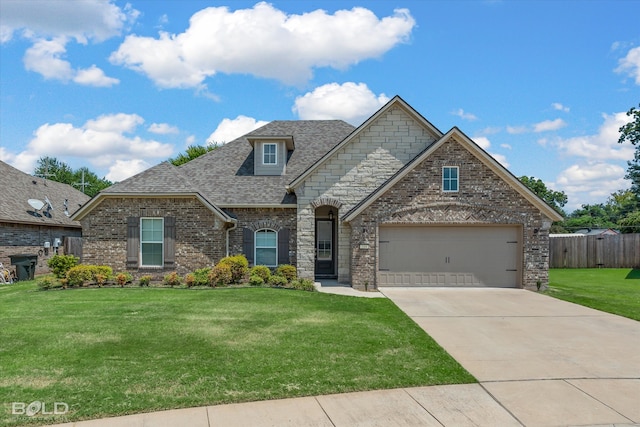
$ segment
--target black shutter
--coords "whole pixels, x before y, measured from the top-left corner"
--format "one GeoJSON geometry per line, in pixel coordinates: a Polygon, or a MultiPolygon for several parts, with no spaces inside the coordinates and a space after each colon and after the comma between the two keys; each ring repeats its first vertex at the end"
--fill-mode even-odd
{"type": "Polygon", "coordinates": [[[126,253],[126,268],[137,268],[138,266],[139,243],[140,237],[140,217],[127,217],[127,230],[126,253]]]}
{"type": "Polygon", "coordinates": [[[278,233],[278,264],[290,264],[289,253],[289,237],[290,233],[288,228],[282,228],[278,233]]]}
{"type": "Polygon", "coordinates": [[[175,255],[176,225],[175,217],[165,217],[164,220],[164,267],[169,268],[174,267],[175,263],[175,255]]]}
{"type": "Polygon", "coordinates": [[[254,231],[248,228],[243,228],[243,252],[248,261],[251,266],[254,262],[254,231]]]}

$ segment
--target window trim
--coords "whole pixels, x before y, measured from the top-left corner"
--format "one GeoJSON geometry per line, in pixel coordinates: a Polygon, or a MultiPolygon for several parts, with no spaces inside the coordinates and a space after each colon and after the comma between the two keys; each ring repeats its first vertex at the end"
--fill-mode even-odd
{"type": "Polygon", "coordinates": [[[278,165],[278,144],[276,143],[263,143],[262,146],[262,164],[266,166],[274,166],[278,165]],[[269,154],[270,157],[273,153],[274,160],[274,163],[268,162],[268,163],[265,161],[267,156],[266,149],[267,146],[273,146],[274,148],[274,152],[269,154]]]}
{"type": "Polygon", "coordinates": [[[279,243],[278,234],[276,230],[268,228],[262,228],[254,231],[254,265],[264,265],[268,267],[278,267],[278,241],[279,243]],[[259,263],[257,254],[258,249],[275,249],[275,265],[259,263]],[[274,246],[258,246],[258,232],[271,232],[275,234],[275,239],[274,246]]]}
{"type": "Polygon", "coordinates": [[[139,240],[140,238],[139,251],[139,266],[142,268],[164,268],[165,260],[165,217],[140,217],[139,223],[140,229],[139,240]],[[149,265],[143,263],[143,245],[146,243],[161,244],[162,252],[161,260],[161,264],[157,265],[149,265]],[[145,241],[143,238],[143,220],[161,220],[161,228],[160,228],[162,235],[160,241],[145,241]]]}
{"type": "Polygon", "coordinates": [[[442,166],[442,192],[449,193],[454,193],[459,192],[460,184],[460,175],[459,166],[442,166]],[[455,179],[450,177],[445,179],[445,169],[452,170],[456,170],[456,175],[455,179]],[[455,182],[456,186],[455,190],[449,189],[445,189],[445,182],[449,182],[449,188],[451,188],[451,183],[455,182]]]}

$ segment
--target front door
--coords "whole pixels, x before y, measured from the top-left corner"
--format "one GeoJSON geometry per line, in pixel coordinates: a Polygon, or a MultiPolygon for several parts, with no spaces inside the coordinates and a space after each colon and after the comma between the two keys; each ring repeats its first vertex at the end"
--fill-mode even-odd
{"type": "Polygon", "coordinates": [[[315,257],[316,255],[315,272],[315,276],[335,276],[335,253],[333,220],[320,219],[316,221],[316,240],[315,257]]]}

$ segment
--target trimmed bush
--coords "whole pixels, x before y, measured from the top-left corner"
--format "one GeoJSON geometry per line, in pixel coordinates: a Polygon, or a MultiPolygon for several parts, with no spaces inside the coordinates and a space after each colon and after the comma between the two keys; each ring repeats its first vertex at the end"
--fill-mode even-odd
{"type": "Polygon", "coordinates": [[[249,265],[248,261],[244,255],[235,255],[226,257],[220,260],[218,264],[229,265],[232,276],[231,283],[241,283],[245,281],[249,271],[249,265]]]}
{"type": "Polygon", "coordinates": [[[67,273],[71,268],[77,266],[80,259],[72,255],[55,255],[47,261],[47,264],[57,279],[65,278],[67,273]]]}
{"type": "Polygon", "coordinates": [[[257,275],[251,275],[249,279],[249,282],[250,286],[263,286],[265,282],[265,281],[261,276],[257,275]]]}
{"type": "Polygon", "coordinates": [[[164,276],[163,280],[163,284],[170,286],[170,287],[179,286],[182,284],[182,279],[177,272],[174,271],[164,276]]]}
{"type": "Polygon", "coordinates": [[[269,277],[268,282],[269,286],[276,287],[285,287],[288,283],[287,279],[285,277],[277,275],[274,275],[269,277]]]}
{"type": "Polygon", "coordinates": [[[108,278],[113,276],[112,268],[107,266],[89,265],[80,264],[69,269],[66,274],[66,278],[69,286],[83,286],[90,282],[99,283],[98,276],[104,276],[108,278]]]}
{"type": "Polygon", "coordinates": [[[152,279],[152,276],[150,275],[144,275],[139,278],[138,283],[140,287],[147,287],[149,286],[152,279]]]}
{"type": "Polygon", "coordinates": [[[306,279],[297,279],[293,281],[292,281],[290,285],[293,289],[301,290],[306,291],[316,291],[316,289],[312,280],[306,279]]]}
{"type": "Polygon", "coordinates": [[[231,284],[233,280],[233,276],[232,272],[231,265],[227,263],[220,263],[212,268],[210,272],[208,277],[210,286],[227,286],[231,284]]]}
{"type": "Polygon", "coordinates": [[[129,283],[132,283],[133,279],[132,275],[130,273],[126,272],[120,272],[115,275],[115,280],[118,285],[122,287],[129,283]]]}
{"type": "Polygon", "coordinates": [[[40,290],[47,290],[53,287],[54,287],[55,280],[53,278],[49,277],[43,277],[37,281],[37,284],[40,290]]]}
{"type": "Polygon", "coordinates": [[[271,270],[267,267],[263,265],[257,265],[253,267],[252,267],[250,271],[250,276],[258,276],[262,278],[264,282],[268,281],[268,280],[271,275],[271,270]]]}
{"type": "Polygon", "coordinates": [[[277,267],[277,268],[275,272],[276,275],[282,276],[286,278],[289,283],[296,279],[297,277],[297,270],[295,266],[287,264],[282,264],[277,267]]]}
{"type": "Polygon", "coordinates": [[[194,286],[206,286],[210,285],[209,280],[209,273],[211,272],[211,268],[207,267],[205,268],[198,269],[193,272],[194,280],[194,286]]]}

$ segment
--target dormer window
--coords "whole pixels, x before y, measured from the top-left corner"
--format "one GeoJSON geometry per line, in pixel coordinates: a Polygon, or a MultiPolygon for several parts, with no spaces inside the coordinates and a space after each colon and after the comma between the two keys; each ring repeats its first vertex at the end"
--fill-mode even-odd
{"type": "Polygon", "coordinates": [[[277,143],[264,143],[263,146],[263,165],[277,165],[277,143]]]}

